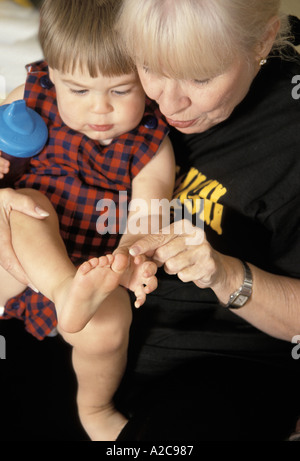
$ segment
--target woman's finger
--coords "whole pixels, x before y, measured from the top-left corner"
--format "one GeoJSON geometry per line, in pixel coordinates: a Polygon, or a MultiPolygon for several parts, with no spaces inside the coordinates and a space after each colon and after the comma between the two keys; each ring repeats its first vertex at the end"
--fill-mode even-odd
{"type": "Polygon", "coordinates": [[[15,210],[38,219],[42,219],[49,216],[49,213],[41,208],[31,197],[22,193],[9,188],[0,190],[0,202],[1,206],[0,211],[8,217],[11,211],[15,210]]]}

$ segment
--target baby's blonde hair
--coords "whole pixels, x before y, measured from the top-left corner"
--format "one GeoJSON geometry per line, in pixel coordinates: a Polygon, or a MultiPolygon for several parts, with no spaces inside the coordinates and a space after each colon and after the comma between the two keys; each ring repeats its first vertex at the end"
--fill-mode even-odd
{"type": "Polygon", "coordinates": [[[72,72],[77,68],[88,71],[91,77],[96,77],[100,73],[105,76],[114,76],[131,73],[134,68],[133,63],[122,47],[122,41],[114,27],[117,13],[123,0],[44,0],[40,12],[40,22],[39,37],[45,58],[50,67],[63,72],[72,72]]]}
{"type": "Polygon", "coordinates": [[[124,38],[129,53],[138,65],[146,65],[155,73],[161,74],[162,70],[171,77],[179,79],[205,79],[221,73],[229,67],[237,56],[246,55],[250,57],[264,36],[269,21],[274,17],[281,17],[281,28],[272,48],[279,48],[286,43],[285,37],[289,34],[288,21],[286,15],[280,14],[280,0],[137,0],[123,0],[118,26],[124,38]]]}

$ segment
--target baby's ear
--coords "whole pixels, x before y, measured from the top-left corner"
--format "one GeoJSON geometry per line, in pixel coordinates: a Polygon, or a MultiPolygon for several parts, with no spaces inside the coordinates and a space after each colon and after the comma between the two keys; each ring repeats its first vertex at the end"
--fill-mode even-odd
{"type": "Polygon", "coordinates": [[[54,74],[54,70],[49,66],[48,65],[49,77],[52,82],[53,82],[54,74]]]}

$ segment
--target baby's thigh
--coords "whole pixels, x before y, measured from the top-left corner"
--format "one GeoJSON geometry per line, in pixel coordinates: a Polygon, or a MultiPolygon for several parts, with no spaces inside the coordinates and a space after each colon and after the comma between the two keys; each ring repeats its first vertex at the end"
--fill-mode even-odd
{"type": "Polygon", "coordinates": [[[58,324],[58,331],[69,344],[86,354],[106,354],[113,353],[128,346],[129,331],[132,319],[132,313],[130,299],[126,289],[119,287],[109,295],[102,303],[93,317],[85,327],[80,332],[74,333],[67,333],[61,330],[58,324]]]}

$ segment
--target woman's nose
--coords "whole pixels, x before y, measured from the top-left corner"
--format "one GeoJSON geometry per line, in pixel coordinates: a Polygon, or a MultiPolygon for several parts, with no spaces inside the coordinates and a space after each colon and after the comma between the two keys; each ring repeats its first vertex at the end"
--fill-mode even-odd
{"type": "Polygon", "coordinates": [[[182,89],[179,82],[175,80],[169,79],[165,79],[160,95],[157,101],[159,105],[161,112],[167,117],[171,118],[187,109],[191,105],[191,101],[188,95],[185,94],[182,89]]]}

